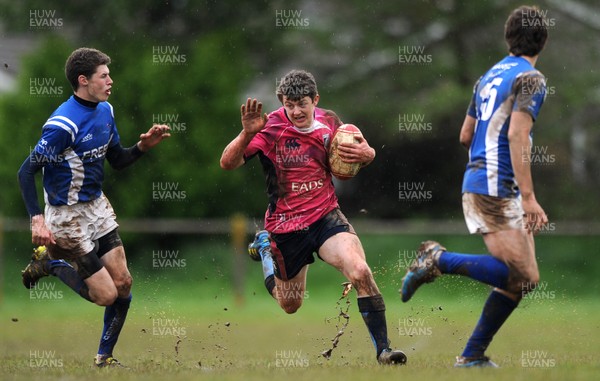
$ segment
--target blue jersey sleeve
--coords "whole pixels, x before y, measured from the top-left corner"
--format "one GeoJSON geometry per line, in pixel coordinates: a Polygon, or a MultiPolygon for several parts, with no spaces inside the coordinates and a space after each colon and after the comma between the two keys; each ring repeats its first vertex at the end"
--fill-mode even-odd
{"type": "Polygon", "coordinates": [[[518,77],[515,83],[515,100],[513,110],[528,113],[535,122],[546,96],[546,84],[545,77],[540,72],[534,71],[536,72],[528,72],[518,77]]]}
{"type": "Polygon", "coordinates": [[[21,192],[26,208],[30,216],[34,216],[42,213],[38,200],[38,199],[35,181],[35,174],[45,165],[37,160],[38,155],[36,155],[35,151],[32,151],[29,157],[27,157],[21,166],[18,172],[18,179],[21,192]]]}
{"type": "Polygon", "coordinates": [[[121,144],[117,143],[116,145],[111,145],[107,151],[106,158],[111,166],[115,169],[119,170],[125,168],[133,163],[140,157],[144,154],[138,147],[136,143],[133,147],[123,148],[121,144]]]}
{"type": "Polygon", "coordinates": [[[63,157],[61,156],[65,150],[73,144],[73,137],[71,133],[61,128],[46,125],[43,129],[42,135],[35,148],[34,151],[40,161],[44,161],[49,164],[60,162],[63,157]]]}
{"type": "Polygon", "coordinates": [[[18,179],[21,192],[25,205],[30,216],[42,214],[38,199],[35,181],[35,174],[44,167],[48,165],[57,165],[64,160],[63,152],[70,144],[72,140],[71,134],[66,130],[59,128],[46,126],[43,130],[42,136],[36,146],[22,164],[18,172],[18,179]]]}
{"type": "Polygon", "coordinates": [[[467,110],[467,115],[468,115],[474,118],[477,118],[476,102],[477,96],[477,89],[481,80],[481,76],[474,85],[471,100],[467,110]]]}

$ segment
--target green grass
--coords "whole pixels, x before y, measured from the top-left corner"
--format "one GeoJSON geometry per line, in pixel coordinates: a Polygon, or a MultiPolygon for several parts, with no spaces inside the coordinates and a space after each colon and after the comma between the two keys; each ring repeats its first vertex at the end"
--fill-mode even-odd
{"type": "MultiPolygon", "coordinates": [[[[338,329],[335,318],[339,311],[336,302],[340,295],[343,278],[333,269],[318,261],[309,271],[308,294],[303,307],[295,315],[286,315],[265,292],[258,264],[248,262],[243,297],[233,295],[229,248],[220,239],[176,243],[176,247],[187,260],[187,267],[180,269],[152,269],[147,247],[133,245],[128,251],[134,279],[134,298],[127,322],[115,352],[116,357],[132,369],[99,371],[90,366],[98,342],[103,309],[78,298],[55,279],[44,279],[44,283],[56,285],[54,299],[34,300],[20,284],[19,271],[28,258],[15,244],[19,235],[5,239],[4,293],[0,309],[0,380],[90,380],[104,378],[107,372],[121,380],[262,380],[273,377],[312,381],[321,379],[370,380],[388,378],[450,380],[593,380],[600,370],[599,312],[597,272],[600,260],[591,255],[600,243],[597,237],[541,237],[537,240],[542,280],[546,279],[546,290],[524,300],[496,337],[488,352],[502,369],[452,369],[454,357],[460,353],[478,317],[489,288],[463,278],[445,277],[422,288],[408,304],[401,303],[397,291],[403,271],[403,259],[425,237],[409,236],[362,237],[369,260],[386,301],[389,336],[393,346],[405,350],[409,357],[408,365],[401,368],[377,366],[366,329],[357,310],[354,292],[349,310],[350,323],[331,359],[326,360],[319,354],[328,348],[338,329]],[[62,366],[36,366],[36,353],[42,355],[37,364],[62,366]]],[[[477,253],[485,251],[480,239],[466,236],[435,237],[454,250],[477,253]]]]}

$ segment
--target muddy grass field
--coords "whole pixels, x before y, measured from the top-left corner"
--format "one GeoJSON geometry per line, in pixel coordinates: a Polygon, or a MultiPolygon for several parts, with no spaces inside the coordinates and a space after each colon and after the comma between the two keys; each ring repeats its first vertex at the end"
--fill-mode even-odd
{"type": "MultiPolygon", "coordinates": [[[[580,240],[552,240],[537,246],[549,253],[539,261],[543,276],[540,288],[526,298],[501,330],[487,352],[501,369],[453,369],[454,357],[460,353],[477,319],[489,289],[466,280],[447,277],[425,286],[408,304],[402,304],[397,293],[404,262],[411,256],[412,237],[398,246],[397,238],[379,238],[362,242],[373,253],[370,261],[386,301],[389,336],[393,347],[403,349],[408,354],[408,365],[400,367],[384,367],[376,364],[373,348],[357,308],[354,290],[349,294],[350,304],[338,303],[343,278],[332,269],[318,262],[310,268],[304,306],[295,315],[286,315],[264,291],[259,270],[249,263],[242,298],[234,295],[227,266],[218,260],[195,259],[188,255],[186,268],[148,271],[139,257],[130,263],[135,279],[132,307],[114,354],[128,369],[93,369],[92,364],[99,338],[103,309],[81,300],[54,278],[45,278],[36,290],[28,291],[19,284],[19,269],[26,259],[11,257],[4,263],[4,291],[0,308],[0,380],[90,380],[112,378],[122,380],[262,380],[274,377],[295,380],[374,380],[378,379],[435,380],[594,380],[600,372],[600,304],[597,298],[597,282],[592,278],[595,262],[569,270],[573,251],[584,249],[580,240]],[[348,324],[329,360],[321,355],[333,346],[331,342],[346,321],[336,317],[348,307],[348,324]],[[564,258],[563,249],[573,250],[564,258]]],[[[445,239],[455,246],[461,243],[475,251],[480,242],[445,239]]],[[[590,239],[584,245],[595,245],[597,240],[590,239]]],[[[204,250],[215,253],[215,247],[204,250]]]]}

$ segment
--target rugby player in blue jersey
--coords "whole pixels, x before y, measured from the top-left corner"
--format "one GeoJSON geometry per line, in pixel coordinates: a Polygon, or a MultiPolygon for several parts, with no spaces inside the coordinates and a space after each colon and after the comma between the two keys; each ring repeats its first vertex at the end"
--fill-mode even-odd
{"type": "Polygon", "coordinates": [[[171,135],[167,125],[154,125],[145,133],[141,134],[138,143],[128,148],[122,147],[115,123],[113,109],[107,101],[111,93],[113,82],[109,74],[110,57],[96,49],[80,48],[71,53],[66,62],[65,73],[75,93],[56,109],[43,126],[41,138],[17,173],[24,202],[31,218],[32,242],[40,247],[35,251],[31,261],[22,274],[25,287],[32,288],[40,278],[49,275],[55,275],[82,297],[101,306],[105,306],[104,323],[98,353],[93,363],[98,367],[121,366],[112,354],[130,305],[132,278],[128,270],[124,248],[117,230],[116,214],[102,191],[105,158],[114,169],[122,169],[133,163],[144,153],[171,135]],[[43,169],[43,184],[45,204],[44,213],[39,207],[34,174],[43,169]]]}
{"type": "Polygon", "coordinates": [[[538,267],[536,262],[533,235],[548,222],[547,216],[535,198],[530,167],[532,128],[546,95],[545,77],[534,67],[547,39],[547,22],[539,8],[523,6],[513,10],[505,24],[505,38],[510,54],[496,64],[477,81],[468,111],[460,132],[460,143],[470,150],[462,189],[465,220],[471,234],[481,234],[491,255],[473,255],[450,252],[437,242],[427,241],[421,244],[417,258],[410,266],[403,280],[401,292],[403,302],[408,301],[422,284],[431,282],[440,274],[457,274],[466,276],[494,287],[485,304],[480,318],[461,356],[457,357],[456,367],[497,367],[484,353],[492,339],[525,294],[535,288],[539,281],[538,267]]]}

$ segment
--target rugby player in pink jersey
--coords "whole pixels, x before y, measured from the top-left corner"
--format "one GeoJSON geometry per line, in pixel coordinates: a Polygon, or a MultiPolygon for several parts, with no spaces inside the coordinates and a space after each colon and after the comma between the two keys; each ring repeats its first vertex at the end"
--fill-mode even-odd
{"type": "MultiPolygon", "coordinates": [[[[276,94],[283,106],[267,115],[262,112],[262,103],[250,98],[241,107],[242,131],[225,148],[220,161],[222,169],[232,170],[240,167],[253,157],[258,156],[266,176],[267,193],[269,202],[265,217],[265,230],[258,232],[250,248],[251,256],[262,261],[266,288],[284,311],[291,314],[301,307],[304,297],[308,265],[314,262],[314,252],[319,258],[341,271],[357,290],[359,308],[374,344],[378,362],[384,364],[404,364],[407,358],[402,351],[389,349],[384,301],[367,263],[361,243],[352,226],[340,210],[328,162],[328,148],[335,131],[342,123],[334,112],[317,107],[319,96],[314,76],[306,71],[294,70],[286,74],[279,83],[276,94]]],[[[340,144],[340,156],[345,162],[367,165],[375,159],[375,151],[362,136],[357,144],[340,144]]]]}

